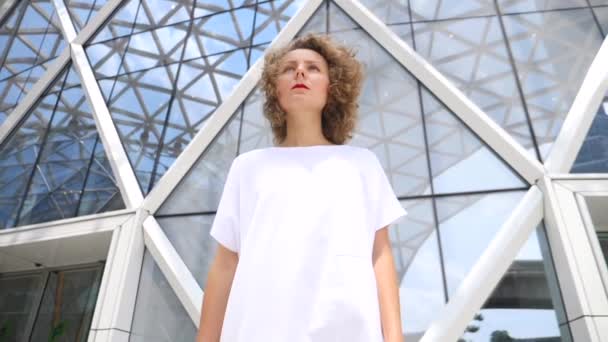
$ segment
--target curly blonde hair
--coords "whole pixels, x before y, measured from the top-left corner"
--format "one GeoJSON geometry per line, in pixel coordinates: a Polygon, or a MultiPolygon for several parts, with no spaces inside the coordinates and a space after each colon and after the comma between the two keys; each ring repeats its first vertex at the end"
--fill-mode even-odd
{"type": "Polygon", "coordinates": [[[261,86],[265,94],[264,109],[264,116],[269,120],[273,135],[274,145],[283,142],[287,134],[286,114],[279,104],[276,80],[279,74],[280,60],[289,52],[296,49],[310,49],[320,54],[327,61],[329,77],[329,91],[327,102],[322,111],[322,133],[330,141],[335,144],[342,144],[351,139],[358,119],[358,105],[357,101],[361,91],[363,75],[363,66],[355,57],[353,50],[345,46],[337,44],[327,36],[310,33],[294,40],[288,45],[269,52],[265,55],[261,82],[261,86]]]}

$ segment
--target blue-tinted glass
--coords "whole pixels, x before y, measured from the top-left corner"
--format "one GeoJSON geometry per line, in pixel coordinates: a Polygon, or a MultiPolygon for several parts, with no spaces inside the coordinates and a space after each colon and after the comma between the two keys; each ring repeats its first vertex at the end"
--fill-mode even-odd
{"type": "Polygon", "coordinates": [[[120,4],[119,7],[112,16],[112,18],[94,37],[91,42],[92,44],[109,40],[119,37],[128,36],[133,31],[133,27],[140,5],[140,0],[126,0],[120,4]]]}
{"type": "Polygon", "coordinates": [[[25,96],[32,86],[43,74],[52,60],[66,47],[59,28],[58,19],[50,0],[37,0],[35,1],[23,1],[13,7],[12,11],[0,27],[0,123],[4,122],[4,116],[9,113],[8,109],[13,107],[25,96]]]}
{"type": "Polygon", "coordinates": [[[43,142],[43,138],[52,116],[57,100],[57,94],[51,94],[43,97],[24,121],[16,130],[3,144],[0,148],[0,227],[4,228],[14,226],[17,214],[19,209],[30,178],[34,169],[35,163],[43,142]]]}
{"type": "MultiPolygon", "coordinates": [[[[20,225],[35,223],[75,216],[79,199],[82,191],[97,137],[95,124],[85,96],[80,87],[74,87],[61,92],[41,153],[38,159],[38,163],[21,211],[19,221],[20,225]]],[[[69,73],[75,73],[72,69],[69,73]]]]}
{"type": "Polygon", "coordinates": [[[597,112],[573,166],[571,172],[576,173],[608,173],[608,97],[605,97],[603,102],[597,112]]]}
{"type": "Polygon", "coordinates": [[[73,25],[77,32],[81,30],[94,16],[99,9],[104,6],[107,0],[64,0],[69,13],[72,20],[73,25]]]}
{"type": "Polygon", "coordinates": [[[103,145],[98,136],[95,148],[94,156],[91,161],[82,195],[80,201],[78,211],[78,216],[120,209],[126,208],[122,198],[110,165],[105,153],[103,145]]]}
{"type": "Polygon", "coordinates": [[[180,61],[185,44],[185,40],[190,24],[188,23],[183,23],[131,35],[126,51],[123,57],[122,63],[119,74],[143,70],[158,66],[180,61]]]}
{"type": "Polygon", "coordinates": [[[217,14],[200,18],[193,21],[192,31],[188,39],[184,58],[188,59],[201,57],[249,46],[251,42],[251,37],[255,12],[255,6],[248,6],[232,11],[217,14]]]}
{"type": "Polygon", "coordinates": [[[304,3],[302,0],[277,0],[259,4],[256,11],[253,45],[270,43],[282,29],[289,19],[294,16],[304,3]]]}
{"type": "Polygon", "coordinates": [[[233,0],[229,1],[221,0],[206,0],[204,1],[197,1],[195,6],[194,17],[196,18],[213,14],[219,12],[225,11],[241,7],[254,5],[258,2],[262,2],[263,1],[249,0],[233,0]]]}
{"type": "Polygon", "coordinates": [[[158,166],[156,170],[155,183],[164,173],[193,138],[209,115],[213,113],[220,104],[231,95],[233,89],[247,70],[247,50],[241,49],[233,52],[207,57],[183,63],[181,67],[176,94],[171,106],[171,110],[165,128],[162,147],[158,166]]]}
{"type": "MultiPolygon", "coordinates": [[[[146,193],[151,180],[151,176],[160,144],[162,131],[165,124],[172,92],[176,85],[177,63],[169,66],[156,68],[141,72],[132,73],[118,77],[108,105],[110,112],[126,150],[142,189],[146,193]]],[[[110,97],[106,94],[106,98],[110,97]]]]}

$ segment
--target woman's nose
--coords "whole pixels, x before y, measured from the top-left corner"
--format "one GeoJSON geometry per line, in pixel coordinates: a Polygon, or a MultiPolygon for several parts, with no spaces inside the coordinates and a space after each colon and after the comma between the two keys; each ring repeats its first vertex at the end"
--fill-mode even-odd
{"type": "Polygon", "coordinates": [[[296,80],[300,75],[303,79],[305,75],[304,72],[304,68],[300,67],[299,66],[296,70],[296,80]]]}

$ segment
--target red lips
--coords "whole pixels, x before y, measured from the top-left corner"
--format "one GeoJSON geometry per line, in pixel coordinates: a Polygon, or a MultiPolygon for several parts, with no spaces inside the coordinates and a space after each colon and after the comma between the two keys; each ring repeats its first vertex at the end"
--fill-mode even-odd
{"type": "Polygon", "coordinates": [[[291,89],[300,88],[310,89],[307,86],[301,83],[298,83],[294,85],[291,89]]]}

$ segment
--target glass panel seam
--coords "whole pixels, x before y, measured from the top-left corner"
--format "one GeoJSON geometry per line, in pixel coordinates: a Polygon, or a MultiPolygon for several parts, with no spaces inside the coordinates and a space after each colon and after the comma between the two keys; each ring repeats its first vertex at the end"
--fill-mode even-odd
{"type": "Polygon", "coordinates": [[[517,89],[525,116],[536,157],[538,161],[542,162],[542,158],[540,152],[536,135],[529,112],[527,103],[519,77],[517,66],[514,59],[513,54],[508,36],[507,36],[502,13],[497,0],[493,0],[494,4],[496,10],[501,33],[512,70],[517,89]]]}
{"type": "MultiPolygon", "coordinates": [[[[162,152],[165,145],[164,140],[171,115],[171,113],[177,92],[178,84],[183,63],[181,62],[185,54],[188,40],[191,35],[194,24],[194,20],[190,20],[188,23],[188,28],[185,36],[183,40],[183,46],[177,67],[175,81],[171,90],[171,92],[165,118],[157,146],[154,160],[146,193],[149,193],[152,189],[156,179],[156,173],[162,152]]],[[[192,7],[190,11],[190,19],[194,16],[197,0],[192,2],[192,7]]]]}
{"type": "Polygon", "coordinates": [[[82,201],[83,196],[84,198],[84,191],[85,191],[91,168],[95,159],[95,154],[97,146],[99,142],[99,135],[97,134],[95,141],[92,148],[91,156],[89,159],[88,165],[81,189],[79,198],[75,209],[74,216],[74,217],[79,215],[78,214],[82,201]]]}
{"type": "MultiPolygon", "coordinates": [[[[46,145],[47,139],[52,126],[53,119],[57,111],[57,107],[63,91],[59,91],[55,96],[57,97],[54,104],[53,111],[49,119],[46,130],[43,134],[43,137],[41,141],[39,150],[35,160],[23,194],[19,208],[15,217],[14,226],[18,226],[20,221],[20,216],[22,212],[25,202],[31,186],[32,181],[36,173],[37,168],[46,145]]],[[[62,78],[61,87],[63,88],[66,79],[71,70],[67,67],[63,70],[66,70],[65,74],[62,78]]],[[[36,108],[32,107],[23,122],[31,115],[36,108]]],[[[39,99],[38,104],[40,104],[46,95],[43,94],[39,99]]],[[[50,89],[53,85],[52,84],[48,86],[50,89]]],[[[15,129],[18,129],[22,126],[20,126],[15,129]]]]}

